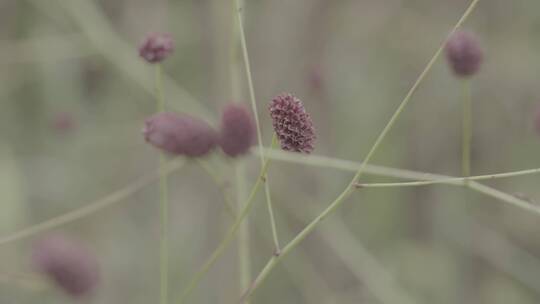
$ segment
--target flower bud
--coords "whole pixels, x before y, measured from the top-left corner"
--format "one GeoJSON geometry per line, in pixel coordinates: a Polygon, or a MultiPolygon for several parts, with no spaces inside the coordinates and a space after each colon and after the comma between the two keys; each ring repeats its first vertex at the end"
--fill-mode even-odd
{"type": "Polygon", "coordinates": [[[139,47],[139,55],[143,58],[150,63],[158,63],[166,59],[174,50],[174,44],[171,36],[168,34],[152,33],[146,37],[139,47]]]}
{"type": "Polygon", "coordinates": [[[446,41],[445,49],[447,60],[454,72],[459,77],[468,77],[474,75],[479,71],[483,57],[483,51],[481,48],[479,43],[474,35],[468,32],[462,31],[457,31],[446,41]]]}
{"type": "Polygon", "coordinates": [[[235,104],[229,104],[224,109],[222,113],[219,143],[224,153],[231,157],[235,157],[247,153],[254,142],[256,132],[256,128],[250,111],[243,106],[235,104]]]}
{"type": "Polygon", "coordinates": [[[165,151],[171,154],[188,156],[189,157],[197,157],[205,155],[217,145],[217,135],[214,129],[203,120],[184,114],[178,114],[166,112],[162,112],[154,115],[146,119],[143,133],[145,140],[156,147],[165,151]]]}
{"type": "Polygon", "coordinates": [[[40,240],[34,245],[32,256],[33,263],[37,270],[41,272],[53,281],[69,295],[75,297],[83,297],[92,293],[95,289],[99,281],[99,269],[97,260],[80,244],[76,242],[59,235],[53,235],[40,240]]]}
{"type": "Polygon", "coordinates": [[[316,138],[312,121],[309,114],[305,110],[304,106],[300,100],[291,94],[283,94],[274,98],[270,104],[269,108],[274,130],[279,140],[283,150],[305,153],[310,154],[314,148],[314,142],[316,138]]]}

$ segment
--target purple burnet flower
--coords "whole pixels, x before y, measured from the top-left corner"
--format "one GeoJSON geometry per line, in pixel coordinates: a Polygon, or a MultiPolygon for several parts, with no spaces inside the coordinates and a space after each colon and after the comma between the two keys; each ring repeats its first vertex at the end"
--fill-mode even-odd
{"type": "Polygon", "coordinates": [[[52,280],[58,286],[71,296],[77,298],[88,296],[96,289],[100,279],[98,262],[95,257],[82,245],[61,235],[53,235],[44,238],[35,243],[32,252],[32,260],[34,267],[52,280]]]}
{"type": "Polygon", "coordinates": [[[174,50],[174,45],[172,37],[168,34],[156,33],[152,33],[147,36],[144,40],[139,47],[139,55],[143,58],[150,63],[158,63],[166,59],[174,50]]]}
{"type": "Polygon", "coordinates": [[[283,150],[305,153],[310,154],[314,148],[314,142],[316,138],[312,121],[309,114],[306,111],[303,104],[298,98],[291,94],[281,94],[273,99],[270,104],[269,108],[274,130],[278,138],[283,150]]]}
{"type": "Polygon", "coordinates": [[[256,134],[256,127],[250,111],[244,106],[237,104],[228,104],[223,110],[221,120],[219,143],[224,153],[229,156],[234,157],[247,153],[254,142],[256,134]]]}
{"type": "Polygon", "coordinates": [[[145,126],[142,131],[146,141],[158,148],[175,155],[182,155],[190,157],[199,157],[205,155],[217,145],[218,138],[217,133],[209,124],[202,120],[186,114],[178,114],[167,112],[164,112],[153,115],[145,120],[145,126]]]}
{"type": "Polygon", "coordinates": [[[446,57],[449,64],[457,77],[470,77],[478,72],[482,63],[483,57],[483,51],[477,39],[472,33],[464,31],[457,31],[447,40],[445,47],[446,57]]]}

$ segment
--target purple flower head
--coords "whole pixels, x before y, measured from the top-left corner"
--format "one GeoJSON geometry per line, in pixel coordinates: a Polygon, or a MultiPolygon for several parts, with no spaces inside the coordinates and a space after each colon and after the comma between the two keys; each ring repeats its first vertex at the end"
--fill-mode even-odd
{"type": "Polygon", "coordinates": [[[166,59],[174,50],[174,45],[172,37],[168,34],[152,33],[146,37],[139,47],[139,55],[143,58],[150,63],[158,63],[166,59]]]}
{"type": "Polygon", "coordinates": [[[312,121],[309,114],[305,110],[304,106],[300,100],[291,94],[281,94],[273,99],[270,104],[269,108],[274,130],[279,140],[283,150],[305,153],[308,154],[314,150],[315,132],[312,121]]]}
{"type": "Polygon", "coordinates": [[[33,263],[37,270],[41,272],[53,281],[69,295],[75,297],[82,297],[90,295],[95,289],[99,282],[99,268],[98,263],[94,256],[87,251],[82,245],[76,242],[59,235],[45,237],[36,243],[33,248],[32,259],[33,263]]]}
{"type": "Polygon", "coordinates": [[[235,104],[228,104],[223,110],[221,118],[221,125],[219,142],[222,149],[227,156],[235,157],[247,153],[254,142],[256,132],[256,128],[250,111],[243,106],[235,104]]]}
{"type": "Polygon", "coordinates": [[[143,129],[143,133],[145,140],[156,147],[165,151],[171,154],[188,156],[189,157],[197,157],[205,155],[217,145],[217,135],[214,129],[203,120],[184,114],[178,114],[166,112],[162,112],[154,115],[145,120],[145,126],[143,129]]]}
{"type": "Polygon", "coordinates": [[[468,32],[462,31],[457,31],[446,41],[445,49],[447,60],[456,75],[460,77],[468,77],[474,75],[479,71],[483,57],[483,51],[479,43],[474,35],[468,32]]]}

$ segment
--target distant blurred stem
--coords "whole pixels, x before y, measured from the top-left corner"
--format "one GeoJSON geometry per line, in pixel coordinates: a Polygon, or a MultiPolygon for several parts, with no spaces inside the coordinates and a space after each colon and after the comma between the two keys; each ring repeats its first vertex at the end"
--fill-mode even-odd
{"type": "MultiPolygon", "coordinates": [[[[86,217],[122,201],[123,200],[140,191],[153,182],[159,179],[160,175],[159,169],[157,171],[142,177],[136,181],[125,186],[93,202],[86,204],[79,208],[34,225],[25,228],[19,231],[0,238],[0,245],[4,245],[16,241],[31,237],[44,232],[67,224],[86,217]]],[[[180,169],[185,163],[184,159],[169,161],[167,165],[167,173],[180,169]]]]}
{"type": "MultiPolygon", "coordinates": [[[[248,287],[251,280],[251,256],[250,243],[249,218],[246,218],[239,227],[238,238],[238,259],[239,287],[239,294],[248,287]]],[[[241,96],[241,85],[240,78],[241,73],[240,68],[240,61],[238,57],[239,51],[239,29],[237,24],[236,11],[234,4],[232,7],[231,21],[230,58],[230,65],[231,93],[232,97],[235,102],[240,102],[241,96]]],[[[243,206],[242,204],[245,200],[247,195],[246,188],[246,183],[245,160],[239,159],[234,162],[235,180],[237,199],[237,210],[242,210],[243,206]]]]}
{"type": "MultiPolygon", "coordinates": [[[[272,232],[273,239],[275,248],[274,254],[279,256],[280,252],[280,248],[278,236],[276,223],[272,206],[272,202],[269,182],[268,173],[266,173],[265,177],[265,195],[267,203],[272,232]]],[[[272,137],[271,146],[272,149],[276,147],[278,141],[275,132],[272,137]]]]}
{"type": "Polygon", "coordinates": [[[463,80],[463,117],[462,124],[463,122],[462,131],[462,176],[467,177],[471,175],[471,162],[470,158],[471,152],[472,125],[472,113],[471,90],[471,82],[468,78],[463,80]]]}
{"type": "MultiPolygon", "coordinates": [[[[159,170],[160,172],[160,189],[159,193],[160,203],[160,304],[168,304],[168,223],[168,177],[166,163],[166,156],[164,152],[160,152],[159,170]]],[[[157,105],[157,112],[163,112],[165,108],[163,95],[162,80],[162,69],[161,64],[155,64],[155,82],[157,105]]]]}
{"type": "MultiPolygon", "coordinates": [[[[251,104],[256,124],[258,145],[260,154],[261,169],[264,166],[265,160],[262,141],[262,134],[258,114],[257,105],[254,88],[246,39],[242,16],[242,11],[243,9],[241,0],[234,0],[236,9],[237,21],[239,30],[241,46],[243,57],[245,70],[248,86],[251,104]]],[[[269,212],[272,233],[275,247],[274,250],[275,254],[279,254],[281,250],[279,243],[273,209],[270,193],[270,188],[266,172],[263,177],[266,181],[264,186],[267,205],[269,212]]]]}
{"type": "MultiPolygon", "coordinates": [[[[249,225],[249,218],[246,218],[240,227],[238,234],[238,244],[239,278],[239,282],[240,292],[241,292],[248,287],[251,280],[250,236],[249,225]]],[[[245,162],[242,160],[236,160],[234,167],[236,180],[237,204],[237,210],[242,210],[242,204],[245,200],[247,195],[246,191],[245,162]]]]}
{"type": "Polygon", "coordinates": [[[224,183],[219,176],[206,160],[202,159],[195,159],[199,165],[208,175],[216,185],[220,191],[223,197],[225,211],[230,215],[232,219],[236,218],[235,210],[233,207],[233,203],[229,197],[226,190],[224,183]]]}
{"type": "Polygon", "coordinates": [[[235,236],[241,224],[251,210],[256,194],[263,182],[269,164],[269,160],[266,160],[261,171],[254,184],[249,195],[243,204],[243,207],[234,224],[230,228],[221,242],[204,265],[201,268],[192,278],[182,293],[179,299],[178,303],[185,303],[191,293],[198,285],[200,281],[212,266],[223,253],[235,236]]]}
{"type": "MultiPolygon", "coordinates": [[[[378,149],[383,140],[391,129],[418,88],[442,52],[446,41],[446,38],[441,45],[404,98],[378,137],[365,158],[361,166],[347,186],[337,198],[319,215],[310,223],[288,244],[282,250],[281,255],[272,257],[243,296],[240,302],[244,303],[255,289],[263,282],[279,261],[304,240],[317,226],[321,222],[328,216],[334,212],[354,191],[355,185],[364,172],[367,165],[378,149]]],[[[467,18],[476,6],[479,0],[473,0],[469,7],[457,23],[451,32],[455,32],[467,18]]]]}

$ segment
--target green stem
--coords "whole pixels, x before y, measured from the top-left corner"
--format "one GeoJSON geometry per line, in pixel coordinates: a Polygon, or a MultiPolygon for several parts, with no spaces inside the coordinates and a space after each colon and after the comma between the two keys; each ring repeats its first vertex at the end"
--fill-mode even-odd
{"type": "MultiPolygon", "coordinates": [[[[279,256],[280,252],[280,247],[277,230],[277,227],[273,210],[270,187],[269,183],[270,183],[267,172],[264,177],[265,183],[265,194],[269,215],[272,233],[272,236],[274,244],[274,254],[279,256]]],[[[277,145],[277,135],[274,133],[272,137],[271,148],[275,148],[277,145]]]]}
{"type": "Polygon", "coordinates": [[[202,267],[192,278],[178,300],[179,303],[184,303],[193,290],[197,287],[200,281],[211,267],[223,253],[235,236],[241,224],[249,213],[253,205],[254,199],[256,194],[263,182],[263,178],[266,173],[269,163],[267,159],[256,181],[256,182],[253,186],[249,195],[243,205],[244,206],[236,220],[230,228],[221,242],[204,265],[202,267]]]}
{"type": "Polygon", "coordinates": [[[470,80],[465,79],[463,83],[463,107],[462,146],[462,174],[465,178],[471,175],[471,163],[470,159],[471,151],[472,125],[472,112],[471,93],[470,80]]]}
{"type": "MultiPolygon", "coordinates": [[[[6,236],[0,237],[0,246],[9,243],[31,237],[44,232],[86,217],[122,201],[145,188],[149,184],[160,178],[160,172],[158,171],[141,178],[134,182],[111,193],[105,196],[100,199],[84,205],[77,209],[23,229],[19,231],[6,236]]],[[[167,174],[179,169],[184,165],[185,161],[182,159],[180,160],[170,161],[167,165],[167,174]]]]}
{"type": "Polygon", "coordinates": [[[467,181],[480,180],[488,180],[504,178],[534,174],[540,173],[540,167],[535,169],[531,169],[518,171],[493,174],[483,175],[464,177],[456,177],[438,178],[434,180],[425,180],[409,182],[383,183],[357,183],[355,187],[362,188],[376,188],[399,187],[409,187],[430,185],[437,184],[446,184],[457,185],[461,186],[466,184],[467,181]]]}
{"type": "MultiPolygon", "coordinates": [[[[249,220],[247,217],[242,223],[239,229],[238,236],[238,250],[239,272],[239,281],[240,293],[248,287],[251,280],[251,269],[250,246],[250,241],[249,220]]],[[[245,207],[241,204],[246,200],[247,193],[246,192],[245,164],[242,160],[238,160],[235,164],[236,185],[237,193],[238,211],[245,207]]]]}
{"type": "Polygon", "coordinates": [[[233,206],[234,205],[227,193],[225,185],[221,178],[219,176],[205,160],[198,158],[196,160],[199,165],[208,175],[216,185],[220,191],[223,197],[224,207],[226,212],[234,219],[236,218],[235,209],[233,206]]]}
{"type": "MultiPolygon", "coordinates": [[[[343,191],[325,210],[310,223],[289,243],[285,246],[279,256],[274,255],[263,269],[242,298],[242,302],[248,299],[251,294],[265,279],[278,262],[300,243],[306,237],[315,229],[317,225],[336,210],[354,190],[355,185],[364,172],[365,168],[379,147],[383,140],[391,129],[410,100],[444,49],[445,42],[443,42],[407,94],[378,137],[370,150],[361,166],[347,186],[343,191]]],[[[473,0],[469,7],[454,27],[452,33],[464,22],[476,6],[479,0],[473,0]]]]}
{"type": "MultiPolygon", "coordinates": [[[[166,156],[164,152],[160,152],[160,188],[159,194],[160,202],[160,304],[168,304],[168,245],[168,177],[166,163],[166,156]]],[[[162,71],[161,64],[156,64],[155,73],[155,83],[157,103],[157,112],[163,112],[165,108],[163,95],[162,80],[162,71]]]]}
{"type": "MultiPolygon", "coordinates": [[[[265,161],[265,157],[263,152],[262,135],[258,114],[257,106],[250,63],[242,17],[242,5],[241,0],[234,0],[236,9],[237,21],[243,57],[246,76],[248,84],[250,99],[256,125],[257,137],[261,165],[261,169],[264,165],[265,161]]],[[[279,254],[280,248],[277,232],[272,203],[271,204],[270,188],[267,175],[262,176],[266,180],[265,187],[265,193],[270,220],[275,249],[274,250],[276,254],[279,254]]]]}

